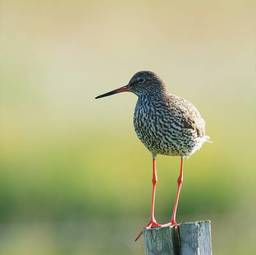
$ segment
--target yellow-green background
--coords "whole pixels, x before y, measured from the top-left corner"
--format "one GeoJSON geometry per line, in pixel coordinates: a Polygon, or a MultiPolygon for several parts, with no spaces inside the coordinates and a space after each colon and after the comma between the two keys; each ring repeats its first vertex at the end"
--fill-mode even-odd
{"type": "MultiPolygon", "coordinates": [[[[17,1],[0,0],[0,233],[0,254],[16,255],[31,254],[56,255],[143,254],[143,242],[134,243],[133,238],[149,218],[151,187],[151,156],[136,137],[132,124],[132,118],[136,97],[130,93],[96,101],[93,96],[125,84],[136,71],[147,69],[157,72],[168,84],[169,90],[190,100],[199,108],[207,123],[207,132],[213,141],[185,162],[185,181],[178,213],[178,221],[211,219],[214,254],[253,254],[256,250],[255,148],[256,102],[256,4],[255,0],[193,1],[17,1]]],[[[156,214],[160,222],[168,222],[175,193],[178,170],[178,158],[159,156],[158,161],[159,184],[156,214]]]]}

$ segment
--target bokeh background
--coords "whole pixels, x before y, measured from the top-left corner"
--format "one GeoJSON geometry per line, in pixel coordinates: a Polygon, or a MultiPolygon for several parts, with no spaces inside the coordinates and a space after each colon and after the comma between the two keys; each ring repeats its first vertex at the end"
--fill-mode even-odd
{"type": "MultiPolygon", "coordinates": [[[[136,97],[131,94],[124,94],[96,101],[94,96],[125,84],[137,70],[153,70],[168,83],[170,91],[191,100],[200,110],[207,122],[207,132],[213,141],[185,162],[185,181],[178,213],[178,221],[187,221],[211,219],[214,254],[253,254],[256,250],[256,198],[255,173],[256,77],[256,4],[255,0],[188,1],[36,1],[1,0],[0,9],[0,165],[0,254],[16,255],[35,254],[62,255],[143,254],[143,241],[133,242],[134,237],[149,219],[151,188],[151,155],[138,140],[133,129],[132,120],[136,97]]],[[[178,158],[158,156],[159,188],[157,192],[157,217],[160,222],[168,222],[175,193],[179,162],[178,158]]]]}

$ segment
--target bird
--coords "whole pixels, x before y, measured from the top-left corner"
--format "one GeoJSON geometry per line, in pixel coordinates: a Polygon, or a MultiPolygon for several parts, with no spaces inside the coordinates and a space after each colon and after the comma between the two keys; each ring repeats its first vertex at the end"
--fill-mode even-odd
{"type": "MultiPolygon", "coordinates": [[[[150,217],[150,221],[143,229],[147,229],[165,226],[177,227],[176,215],[181,191],[183,183],[183,167],[184,159],[189,157],[202,147],[202,145],[210,139],[206,134],[205,127],[205,122],[200,113],[192,103],[185,99],[169,92],[166,83],[155,73],[151,71],[139,71],[133,75],[127,85],[121,87],[95,97],[97,99],[124,92],[130,92],[134,94],[138,97],[134,113],[133,122],[136,133],[139,139],[151,153],[152,157],[152,191],[150,217]],[[155,217],[155,203],[157,179],[156,160],[157,155],[176,156],[180,158],[179,175],[177,181],[177,190],[175,200],[173,205],[172,214],[169,222],[165,224],[158,223],[155,217]]],[[[138,240],[142,233],[142,230],[135,240],[138,240]]]]}

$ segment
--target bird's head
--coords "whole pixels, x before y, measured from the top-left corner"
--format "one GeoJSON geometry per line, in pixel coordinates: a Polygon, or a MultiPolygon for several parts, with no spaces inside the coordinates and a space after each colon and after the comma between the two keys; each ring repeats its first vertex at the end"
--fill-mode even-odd
{"type": "Polygon", "coordinates": [[[135,73],[127,85],[111,91],[101,95],[97,96],[96,99],[99,98],[104,97],[123,92],[131,92],[137,95],[137,96],[146,95],[155,95],[162,94],[166,91],[166,87],[163,81],[154,73],[150,71],[141,71],[136,73],[135,73]]]}

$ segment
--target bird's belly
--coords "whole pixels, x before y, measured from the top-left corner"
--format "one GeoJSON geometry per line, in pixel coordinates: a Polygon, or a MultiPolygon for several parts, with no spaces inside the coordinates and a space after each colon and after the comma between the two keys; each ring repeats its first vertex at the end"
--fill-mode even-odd
{"type": "Polygon", "coordinates": [[[183,129],[179,128],[173,123],[169,122],[165,122],[160,119],[152,117],[145,117],[140,116],[139,118],[134,118],[134,125],[137,136],[146,147],[150,151],[154,154],[159,154],[175,156],[187,156],[191,154],[193,150],[196,145],[195,141],[193,138],[193,134],[187,133],[183,129]]]}

